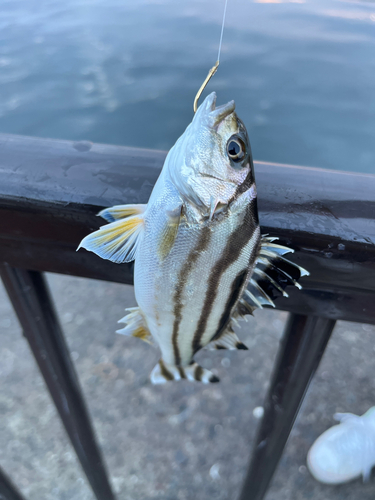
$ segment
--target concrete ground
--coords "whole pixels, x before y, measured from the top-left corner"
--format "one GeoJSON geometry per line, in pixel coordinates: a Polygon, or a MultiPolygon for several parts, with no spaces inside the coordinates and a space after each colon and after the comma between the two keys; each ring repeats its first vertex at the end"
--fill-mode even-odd
{"type": "MultiPolygon", "coordinates": [[[[276,311],[257,311],[255,318],[244,324],[240,335],[251,351],[202,351],[197,358],[221,377],[221,383],[208,386],[184,381],[155,387],[150,385],[148,375],[158,359],[158,349],[138,340],[114,334],[118,319],[124,315],[124,308],[134,305],[133,287],[54,275],[48,278],[69,346],[102,449],[118,500],[181,500],[236,499],[244,475],[247,461],[258,422],[257,416],[265,394],[286,315],[276,311]]],[[[88,486],[3,289],[0,288],[0,465],[29,500],[94,500],[88,486]]],[[[339,322],[309,391],[268,494],[266,500],[373,500],[375,496],[375,474],[367,485],[358,480],[345,485],[332,487],[319,484],[309,475],[305,461],[308,449],[319,435],[334,423],[332,416],[336,411],[362,414],[375,403],[374,366],[375,326],[339,322]]]]}

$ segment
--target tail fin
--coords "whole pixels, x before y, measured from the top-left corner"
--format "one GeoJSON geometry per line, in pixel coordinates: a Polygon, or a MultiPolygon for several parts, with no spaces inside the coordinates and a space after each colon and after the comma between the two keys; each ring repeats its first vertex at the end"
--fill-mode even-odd
{"type": "Polygon", "coordinates": [[[203,368],[195,362],[185,367],[166,364],[161,358],[152,371],[150,377],[152,384],[162,384],[169,381],[186,379],[190,381],[199,381],[205,383],[214,383],[219,382],[219,378],[207,369],[203,368]]]}

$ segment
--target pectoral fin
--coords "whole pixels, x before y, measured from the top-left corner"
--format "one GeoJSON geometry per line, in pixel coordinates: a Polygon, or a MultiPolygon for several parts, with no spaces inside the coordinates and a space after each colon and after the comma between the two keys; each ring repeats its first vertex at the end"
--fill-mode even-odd
{"type": "Polygon", "coordinates": [[[137,248],[144,229],[144,217],[140,214],[127,217],[124,219],[117,220],[101,228],[83,239],[77,249],[82,247],[97,254],[98,256],[116,263],[121,263],[130,262],[135,259],[137,248]]]}
{"type": "Polygon", "coordinates": [[[179,226],[181,215],[182,205],[180,205],[175,208],[166,211],[166,217],[165,222],[159,237],[158,256],[161,261],[165,259],[170,252],[172,248],[176,238],[179,226]]]}

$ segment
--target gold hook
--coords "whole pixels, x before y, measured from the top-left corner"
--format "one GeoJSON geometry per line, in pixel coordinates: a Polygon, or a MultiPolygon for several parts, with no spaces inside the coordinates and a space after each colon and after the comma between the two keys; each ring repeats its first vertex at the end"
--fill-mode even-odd
{"type": "Polygon", "coordinates": [[[206,86],[212,77],[213,77],[217,70],[219,65],[219,59],[215,64],[209,71],[207,76],[197,93],[195,98],[193,107],[194,109],[194,113],[197,111],[198,107],[198,102],[200,97],[206,86]]]}

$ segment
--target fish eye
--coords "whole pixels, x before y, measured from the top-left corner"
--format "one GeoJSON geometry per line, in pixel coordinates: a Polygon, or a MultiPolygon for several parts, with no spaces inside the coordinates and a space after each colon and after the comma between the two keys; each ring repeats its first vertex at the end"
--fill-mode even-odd
{"type": "Polygon", "coordinates": [[[244,159],[246,152],[246,148],[244,142],[238,137],[234,138],[232,138],[228,141],[227,146],[227,152],[229,157],[236,163],[241,161],[244,159]]]}

